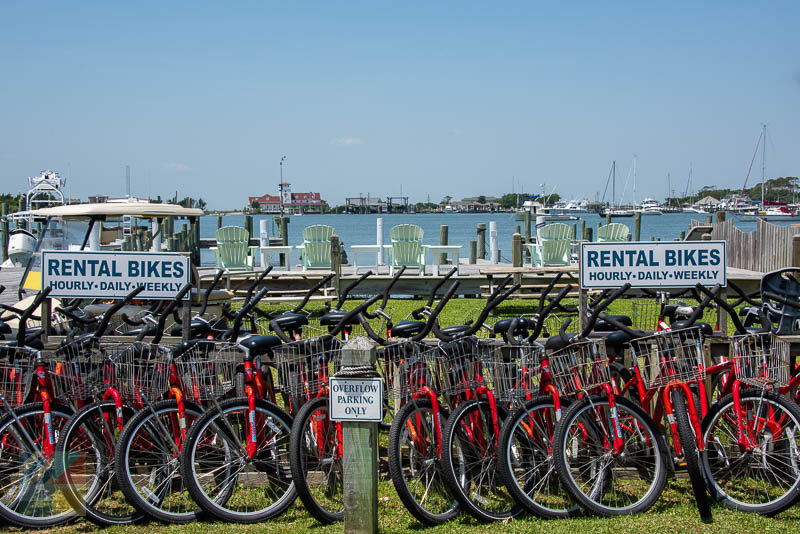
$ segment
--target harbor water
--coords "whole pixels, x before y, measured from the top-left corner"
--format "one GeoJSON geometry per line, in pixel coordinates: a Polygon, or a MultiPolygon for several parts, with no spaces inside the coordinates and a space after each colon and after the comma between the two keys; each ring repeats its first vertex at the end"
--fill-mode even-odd
{"type": "MultiPolygon", "coordinates": [[[[501,262],[511,262],[511,237],[519,225],[524,236],[524,222],[515,220],[514,213],[432,213],[428,214],[309,214],[301,216],[291,216],[288,228],[290,246],[302,244],[302,232],[305,227],[317,224],[333,226],[343,242],[348,253],[350,245],[370,245],[376,243],[376,220],[381,216],[384,220],[384,242],[389,244],[389,230],[392,226],[409,223],[419,225],[424,231],[424,244],[439,245],[440,225],[448,225],[449,245],[462,245],[461,258],[469,255],[469,241],[477,239],[476,229],[479,223],[487,223],[487,255],[489,246],[488,223],[493,220],[497,223],[499,247],[501,254],[501,262]]],[[[641,216],[641,239],[645,241],[654,238],[670,240],[679,238],[681,232],[689,229],[692,220],[704,222],[707,215],[688,213],[668,213],[661,215],[641,216]]],[[[200,230],[202,238],[213,238],[217,227],[217,215],[202,216],[200,230]]],[[[278,231],[272,215],[253,215],[254,237],[258,237],[259,221],[266,218],[269,222],[268,226],[271,237],[278,236],[278,231]]],[[[595,214],[577,214],[596,232],[598,226],[605,223],[605,218],[595,214]]],[[[227,226],[244,226],[244,215],[240,214],[222,215],[222,225],[227,226]]],[[[734,217],[734,224],[745,232],[755,229],[756,222],[740,221],[734,217]]],[[[202,250],[202,261],[203,265],[212,265],[214,260],[210,250],[202,250]]],[[[612,221],[626,224],[633,232],[633,217],[616,219],[612,221]]],[[[292,264],[299,263],[298,251],[292,251],[292,264]]],[[[580,233],[580,221],[564,221],[568,224],[577,224],[580,233]]],[[[535,236],[535,221],[532,221],[532,232],[535,236]]]]}

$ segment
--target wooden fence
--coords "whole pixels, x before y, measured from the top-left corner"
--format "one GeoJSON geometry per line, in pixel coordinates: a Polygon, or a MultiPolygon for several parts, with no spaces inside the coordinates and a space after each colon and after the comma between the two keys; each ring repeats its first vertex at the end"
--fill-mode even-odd
{"type": "MultiPolygon", "coordinates": [[[[757,220],[757,228],[751,232],[746,232],[736,228],[731,220],[712,223],[711,240],[723,240],[727,242],[727,265],[731,267],[761,272],[767,272],[793,265],[793,257],[792,243],[794,234],[800,234],[800,225],[780,226],[761,220],[757,220]]],[[[697,221],[692,221],[691,227],[705,225],[697,221]]]]}

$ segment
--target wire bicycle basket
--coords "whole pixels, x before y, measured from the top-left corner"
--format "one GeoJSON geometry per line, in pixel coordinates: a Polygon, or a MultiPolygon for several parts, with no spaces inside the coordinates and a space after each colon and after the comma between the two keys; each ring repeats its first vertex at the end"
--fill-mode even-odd
{"type": "Polygon", "coordinates": [[[440,373],[444,366],[444,356],[437,347],[424,345],[416,343],[401,343],[384,347],[383,369],[393,371],[381,373],[394,405],[398,406],[413,398],[427,395],[429,391],[438,394],[442,389],[440,373]]]}
{"type": "Polygon", "coordinates": [[[273,351],[278,370],[278,382],[280,390],[285,394],[295,397],[301,397],[307,400],[315,398],[328,383],[328,378],[336,374],[341,364],[341,353],[342,341],[329,335],[315,338],[301,340],[277,346],[273,351]]]}
{"type": "Polygon", "coordinates": [[[704,361],[703,338],[700,327],[693,327],[685,329],[665,331],[649,336],[638,338],[630,342],[633,357],[637,364],[646,387],[652,389],[663,387],[671,383],[686,383],[704,379],[706,375],[704,361]]]}
{"type": "MultiPolygon", "coordinates": [[[[3,354],[7,357],[7,361],[0,363],[0,394],[11,408],[18,407],[24,403],[30,391],[31,379],[35,369],[36,351],[23,347],[3,347],[3,354]]],[[[0,410],[6,406],[0,405],[0,410]]]]}
{"type": "Polygon", "coordinates": [[[571,344],[549,355],[548,359],[550,364],[552,379],[556,388],[561,396],[572,395],[593,390],[611,381],[605,344],[603,339],[594,339],[571,344]]]}
{"type": "Polygon", "coordinates": [[[438,368],[437,372],[441,385],[441,393],[448,404],[452,408],[464,394],[471,392],[480,386],[488,386],[487,377],[484,377],[483,362],[491,353],[492,347],[491,341],[475,337],[466,337],[439,344],[439,349],[444,356],[438,362],[438,368]]]}
{"type": "Polygon", "coordinates": [[[114,387],[126,401],[140,402],[145,399],[152,401],[159,400],[169,388],[170,367],[172,358],[169,349],[163,346],[146,343],[120,343],[113,346],[106,347],[106,353],[109,359],[105,369],[105,378],[110,387],[114,387]]]}
{"type": "Polygon", "coordinates": [[[736,378],[742,382],[751,386],[760,388],[775,387],[779,388],[788,384],[791,378],[791,371],[792,361],[790,353],[790,345],[773,333],[759,333],[733,337],[732,350],[732,359],[736,378]]]}
{"type": "Polygon", "coordinates": [[[490,356],[483,359],[483,374],[487,381],[487,385],[492,389],[497,400],[504,403],[511,403],[538,395],[539,371],[539,363],[544,350],[540,345],[503,345],[495,347],[490,356]]]}
{"type": "Polygon", "coordinates": [[[196,401],[207,401],[221,398],[235,389],[237,368],[243,359],[243,354],[237,346],[229,343],[201,342],[197,343],[188,351],[177,358],[175,364],[186,396],[196,401]]]}

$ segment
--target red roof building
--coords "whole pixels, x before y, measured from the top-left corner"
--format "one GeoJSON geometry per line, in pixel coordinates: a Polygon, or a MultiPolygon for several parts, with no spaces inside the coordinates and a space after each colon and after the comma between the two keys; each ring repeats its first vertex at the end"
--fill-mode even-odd
{"type": "MultiPolygon", "coordinates": [[[[283,204],[284,211],[288,213],[324,213],[327,208],[327,203],[321,197],[319,192],[293,193],[289,192],[289,183],[283,183],[282,187],[285,200],[283,204]]],[[[281,209],[281,195],[276,195],[265,194],[259,197],[248,197],[248,205],[252,207],[254,203],[257,203],[261,212],[270,213],[280,213],[281,209]]]]}

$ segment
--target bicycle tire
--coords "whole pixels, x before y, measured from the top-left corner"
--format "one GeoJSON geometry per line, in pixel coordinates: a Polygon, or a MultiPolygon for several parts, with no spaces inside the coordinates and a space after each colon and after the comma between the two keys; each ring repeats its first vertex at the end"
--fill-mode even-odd
{"type": "MultiPolygon", "coordinates": [[[[471,400],[462,403],[449,417],[443,434],[442,455],[443,473],[451,491],[464,510],[477,519],[484,522],[502,521],[515,517],[524,510],[512,497],[501,480],[497,468],[497,451],[500,429],[495,433],[491,427],[491,412],[488,401],[471,400]],[[476,474],[468,464],[472,460],[481,467],[476,474]],[[471,439],[468,434],[477,435],[479,431],[483,437],[479,439],[471,439]]],[[[499,426],[509,413],[504,407],[497,405],[497,417],[499,426]]]]}
{"type": "Polygon", "coordinates": [[[730,455],[740,453],[736,437],[736,425],[737,417],[732,393],[712,405],[703,422],[703,434],[706,447],[700,454],[700,463],[708,484],[709,491],[716,501],[730,509],[769,516],[774,515],[789,508],[800,499],[800,458],[796,455],[800,447],[800,408],[788,399],[773,392],[764,390],[748,390],[741,393],[741,402],[748,416],[758,421],[766,419],[757,415],[766,405],[772,414],[779,410],[783,411],[783,421],[780,434],[786,441],[775,442],[775,430],[769,422],[763,427],[764,434],[757,436],[761,457],[752,454],[744,460],[732,460],[730,455]],[[746,476],[722,481],[723,468],[734,463],[743,475],[748,468],[757,478],[760,474],[761,488],[768,489],[766,483],[776,481],[775,469],[782,463],[787,466],[785,488],[775,492],[780,494],[766,502],[757,503],[744,500],[756,485],[750,484],[746,476]],[[728,447],[723,441],[728,435],[732,442],[728,447]],[[731,430],[725,432],[724,425],[730,425],[731,430]]]}
{"type": "MultiPolygon", "coordinates": [[[[528,401],[508,417],[501,430],[499,452],[499,472],[512,497],[530,513],[544,519],[557,519],[573,517],[581,512],[581,508],[570,499],[557,474],[553,460],[552,446],[555,427],[561,415],[555,413],[552,396],[539,396],[528,401]]],[[[568,404],[562,404],[562,408],[568,404]]]]}
{"type": "Polygon", "coordinates": [[[342,458],[336,454],[336,448],[341,445],[338,441],[336,426],[328,417],[328,397],[320,397],[305,404],[294,417],[289,448],[291,473],[298,496],[309,513],[320,523],[328,524],[340,521],[344,518],[344,511],[342,458]],[[312,423],[325,424],[325,428],[314,428],[312,423]],[[322,484],[314,484],[309,478],[321,479],[322,484]],[[309,477],[310,472],[316,473],[313,477],[309,477]],[[321,436],[324,444],[318,443],[321,436]],[[325,458],[319,458],[320,452],[325,458]]]}
{"type": "Polygon", "coordinates": [[[556,429],[554,436],[555,465],[563,486],[574,500],[586,510],[600,516],[610,517],[644,512],[654,505],[663,492],[667,478],[667,457],[665,440],[652,419],[634,403],[622,397],[615,397],[617,419],[625,424],[620,426],[625,448],[624,454],[610,453],[606,444],[613,443],[615,431],[607,426],[608,419],[603,413],[591,414],[587,410],[605,410],[611,413],[607,396],[585,396],[570,405],[556,429]],[[633,478],[625,479],[624,490],[617,491],[617,483],[622,480],[621,475],[633,478]],[[574,475],[581,479],[588,474],[590,484],[579,484],[574,475]],[[638,474],[641,480],[646,476],[652,478],[636,485],[634,477],[638,474]],[[643,493],[640,497],[631,495],[635,489],[643,493]],[[575,474],[570,466],[571,459],[576,466],[575,474]],[[571,429],[577,420],[576,431],[571,429]],[[640,458],[638,465],[633,463],[640,458]]]}
{"type": "MultiPolygon", "coordinates": [[[[44,417],[44,407],[42,402],[34,402],[25,404],[14,409],[14,414],[6,413],[0,418],[0,439],[3,453],[0,465],[0,518],[11,524],[26,528],[51,528],[65,524],[78,516],[71,507],[66,506],[49,515],[32,515],[37,513],[48,514],[47,503],[60,493],[57,488],[58,472],[55,468],[56,462],[51,462],[43,474],[37,469],[34,473],[41,474],[32,485],[20,486],[25,478],[32,474],[28,460],[31,454],[27,446],[22,446],[14,415],[28,430],[33,425],[40,424],[44,417]],[[21,468],[23,474],[18,477],[19,484],[6,484],[13,475],[15,465],[21,468]],[[18,450],[19,460],[15,462],[14,452],[18,450]]],[[[52,403],[50,410],[51,423],[54,436],[58,436],[60,430],[74,412],[71,407],[58,403],[52,403]]],[[[47,461],[39,466],[47,466],[47,461]]]]}
{"type": "Polygon", "coordinates": [[[294,483],[291,478],[289,455],[289,442],[292,424],[292,418],[279,407],[263,399],[256,399],[257,442],[263,446],[254,453],[255,459],[245,458],[243,451],[249,418],[248,400],[244,397],[220,402],[218,406],[206,412],[197,420],[188,433],[181,463],[182,476],[190,495],[203,510],[221,520],[234,523],[248,524],[268,520],[281,514],[293,503],[297,495],[294,483]],[[240,495],[239,476],[249,477],[251,486],[244,490],[269,500],[267,505],[256,510],[242,509],[253,501],[240,495]],[[240,468],[225,473],[229,478],[220,481],[220,468],[230,469],[238,463],[240,468]],[[255,492],[249,490],[260,479],[269,484],[255,492]],[[276,491],[270,486],[273,482],[278,486],[276,491]],[[248,466],[248,472],[244,472],[244,466],[248,466]],[[211,493],[221,488],[219,493],[211,493]],[[205,454],[198,457],[198,452],[205,454]],[[234,455],[239,454],[238,460],[234,455]]]}
{"type": "MultiPolygon", "coordinates": [[[[453,497],[443,477],[441,460],[438,456],[433,417],[428,417],[434,413],[429,399],[417,399],[405,403],[396,414],[391,424],[388,443],[388,456],[390,477],[401,501],[412,516],[425,525],[433,526],[445,523],[458,515],[460,510],[458,501],[453,497]],[[425,479],[424,486],[425,490],[420,497],[414,490],[417,486],[410,483],[409,476],[418,473],[425,479]],[[424,439],[424,449],[409,444],[403,445],[410,439],[424,439]],[[423,423],[429,431],[422,436],[419,428],[423,423]],[[413,417],[420,418],[409,427],[407,422],[413,417]],[[408,450],[407,455],[402,454],[404,449],[408,450]]],[[[440,435],[443,434],[447,419],[445,408],[440,405],[440,435]]]]}
{"type": "Polygon", "coordinates": [[[684,395],[684,391],[675,387],[671,393],[674,415],[681,447],[689,476],[699,515],[704,522],[710,522],[713,518],[710,506],[708,491],[703,472],[700,466],[697,438],[689,417],[687,405],[684,395]]]}
{"type": "Polygon", "coordinates": [[[164,439],[161,424],[173,426],[168,431],[174,430],[176,426],[190,428],[193,421],[202,414],[202,409],[194,403],[185,402],[186,421],[182,423],[174,419],[178,410],[177,401],[169,399],[157,402],[143,408],[126,424],[117,444],[115,455],[115,473],[117,482],[129,503],[142,513],[149,517],[163,522],[176,524],[190,522],[202,518],[204,514],[189,497],[184,481],[176,477],[180,467],[180,457],[177,450],[186,444],[175,444],[173,439],[164,439]],[[152,469],[153,461],[165,461],[163,471],[167,476],[159,475],[159,468],[152,469]],[[140,490],[137,486],[139,482],[145,483],[140,490]]]}
{"type": "MultiPolygon", "coordinates": [[[[116,407],[114,401],[103,401],[89,404],[77,412],[65,425],[61,433],[56,453],[64,479],[63,495],[79,515],[100,526],[124,525],[134,523],[143,519],[145,515],[129,504],[116,484],[115,475],[115,445],[118,441],[116,433],[116,407]],[[78,487],[80,479],[84,480],[82,486],[86,491],[81,491],[78,487]],[[93,458],[96,463],[93,472],[90,466],[93,458]],[[90,479],[92,484],[87,487],[85,479],[90,479]]],[[[125,421],[131,420],[135,412],[132,407],[123,404],[122,414],[125,421]]]]}

